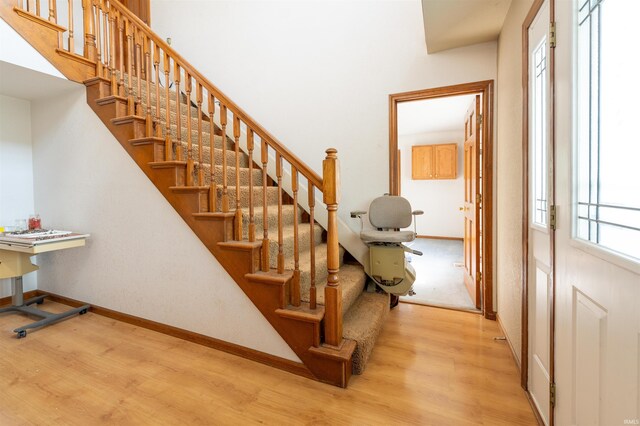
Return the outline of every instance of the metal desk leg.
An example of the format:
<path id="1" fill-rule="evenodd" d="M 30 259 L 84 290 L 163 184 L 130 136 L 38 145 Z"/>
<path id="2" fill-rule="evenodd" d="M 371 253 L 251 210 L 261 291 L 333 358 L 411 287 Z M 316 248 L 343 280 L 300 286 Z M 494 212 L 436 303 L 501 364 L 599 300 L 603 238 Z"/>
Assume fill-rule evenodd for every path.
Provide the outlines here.
<path id="1" fill-rule="evenodd" d="M 88 312 L 90 305 L 86 305 L 56 314 L 48 312 L 29 306 L 34 303 L 41 304 L 46 295 L 37 296 L 24 302 L 22 276 L 12 278 L 13 295 L 12 300 L 13 306 L 4 308 L 0 308 L 0 313 L 11 312 L 17 312 L 42 318 L 41 320 L 37 321 L 15 329 L 14 332 L 17 333 L 17 338 L 22 338 L 27 336 L 27 329 L 31 329 L 51 324 L 76 314 L 82 315 Z"/>

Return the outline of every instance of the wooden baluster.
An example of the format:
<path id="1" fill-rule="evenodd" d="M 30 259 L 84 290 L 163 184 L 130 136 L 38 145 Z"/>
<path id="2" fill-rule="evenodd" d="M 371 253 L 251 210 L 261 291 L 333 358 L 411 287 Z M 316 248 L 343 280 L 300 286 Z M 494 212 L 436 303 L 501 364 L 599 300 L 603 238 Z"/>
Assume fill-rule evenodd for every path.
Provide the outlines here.
<path id="1" fill-rule="evenodd" d="M 293 306 L 300 306 L 300 280 L 299 257 L 299 241 L 298 218 L 299 211 L 298 210 L 298 171 L 292 164 L 291 169 L 291 180 L 293 196 L 293 209 L 294 221 L 293 225 L 294 229 L 294 270 L 291 283 L 290 302 Z"/>
<path id="2" fill-rule="evenodd" d="M 209 208 L 209 212 L 217 212 L 217 207 L 216 203 L 217 197 L 215 174 L 215 141 L 214 124 L 215 104 L 215 100 L 213 95 L 209 92 L 208 97 L 208 108 L 210 124 L 210 161 L 211 165 L 210 174 Z"/>
<path id="3" fill-rule="evenodd" d="M 165 120 L 165 158 L 167 162 L 173 159 L 173 144 L 171 134 L 171 130 L 170 126 L 171 122 L 170 101 L 170 89 L 169 91 L 170 79 L 169 75 L 170 73 L 170 59 L 169 55 L 165 51 L 164 56 L 164 62 L 165 84 Z M 179 146 L 176 151 L 179 151 L 180 151 Z M 179 153 L 176 152 L 176 158 Z"/>
<path id="4" fill-rule="evenodd" d="M 240 198 L 240 172 L 239 174 L 240 166 L 240 153 L 239 144 L 241 129 L 239 117 L 234 113 L 233 132 L 234 130 L 235 154 L 235 175 L 236 197 L 234 222 L 235 240 L 242 240 L 243 233 L 241 205 Z"/>
<path id="5" fill-rule="evenodd" d="M 174 75 L 176 99 L 176 121 L 177 131 L 176 154 L 176 161 L 182 161 L 182 150 L 181 127 L 181 102 L 180 81 L 180 77 L 181 69 L 178 63 L 174 60 Z M 167 107 L 169 107 L 169 99 L 167 99 Z"/>
<path id="6" fill-rule="evenodd" d="M 57 11 L 56 0 L 49 0 L 49 15 L 48 20 L 51 22 L 56 23 L 57 21 Z"/>
<path id="7" fill-rule="evenodd" d="M 263 184 L 263 197 L 262 201 L 263 205 L 263 231 L 262 254 L 261 258 L 262 262 L 261 266 L 263 272 L 268 272 L 270 268 L 269 249 L 268 224 L 267 186 L 267 174 L 268 152 L 268 147 L 266 141 L 261 137 L 262 141 L 261 148 L 262 176 Z"/>
<path id="8" fill-rule="evenodd" d="M 36 15 L 39 16 L 40 16 L 40 0 L 36 0 Z"/>
<path id="9" fill-rule="evenodd" d="M 193 158 L 192 135 L 192 127 L 191 104 L 191 93 L 192 79 L 190 74 L 185 71 L 185 87 L 186 95 L 187 117 L 186 119 L 187 123 L 187 169 L 187 173 L 186 182 L 187 186 L 193 186 L 194 163 Z"/>
<path id="10" fill-rule="evenodd" d="M 141 42 L 142 35 L 138 28 L 132 24 L 133 29 L 134 33 L 134 42 L 135 56 L 134 60 L 135 66 L 135 72 L 137 85 L 136 90 L 136 107 L 135 114 L 138 116 L 144 116 L 142 101 L 142 67 L 143 69 L 142 60 L 142 40 Z"/>
<path id="11" fill-rule="evenodd" d="M 73 11 L 73 0 L 68 0 L 68 52 L 74 53 L 74 32 Z"/>
<path id="12" fill-rule="evenodd" d="M 222 133 L 222 182 L 223 186 L 222 197 L 222 212 L 227 213 L 229 210 L 229 202 L 227 180 L 227 138 L 226 134 L 227 116 L 227 110 L 226 105 L 220 104 L 220 118 Z M 236 191 L 240 190 L 236 187 Z"/>
<path id="13" fill-rule="evenodd" d="M 103 30 L 102 37 L 103 48 L 102 51 L 101 74 L 102 77 L 107 78 L 108 74 L 110 56 L 109 52 L 112 47 L 110 44 L 109 33 L 109 25 L 107 4 L 107 0 L 100 0 L 100 10 L 102 13 L 102 26 Z"/>
<path id="14" fill-rule="evenodd" d="M 145 61 L 144 61 L 146 72 L 145 70 L 146 84 L 146 137 L 153 137 L 154 134 L 153 129 L 154 121 L 152 117 L 151 87 L 152 82 L 151 61 L 151 39 L 143 34 L 144 45 L 144 49 Z"/>
<path id="15" fill-rule="evenodd" d="M 324 319 L 325 331 L 325 341 L 328 345 L 339 346 L 342 341 L 342 291 L 339 285 L 339 250 L 338 233 L 337 212 L 339 200 L 339 162 L 337 158 L 337 150 L 331 148 L 326 151 L 327 155 L 323 163 L 323 201 L 327 206 L 328 215 L 327 236 L 327 267 L 328 271 L 327 284 L 325 288 L 325 315 Z"/>
<path id="16" fill-rule="evenodd" d="M 249 161 L 249 218 L 248 237 L 250 242 L 255 242 L 256 238 L 255 220 L 254 215 L 253 192 L 254 185 L 253 178 L 253 161 L 254 139 L 254 134 L 251 128 L 247 127 L 247 145 Z"/>
<path id="17" fill-rule="evenodd" d="M 198 171 L 198 186 L 203 186 L 204 184 L 203 154 L 202 121 L 202 112 L 203 92 L 202 85 L 196 81 L 196 98 L 197 106 L 198 126 L 197 130 L 198 140 L 198 164 L 199 162 Z"/>
<path id="18" fill-rule="evenodd" d="M 96 77 L 103 77 L 102 68 L 102 45 L 101 47 L 102 40 L 101 21 L 101 17 L 100 13 L 101 9 L 99 0 L 92 0 L 92 5 L 90 10 L 95 10 L 95 31 L 96 35 L 95 39 L 96 47 Z M 92 19 L 94 18 L 94 14 L 90 13 Z"/>
<path id="19" fill-rule="evenodd" d="M 134 55 L 133 48 L 133 30 L 132 25 L 127 19 L 125 22 L 125 29 L 127 40 L 127 93 L 128 107 L 127 111 L 129 116 L 135 115 L 135 105 L 133 85 L 133 59 Z"/>
<path id="20" fill-rule="evenodd" d="M 119 94 L 118 83 L 116 72 L 116 35 L 117 31 L 116 20 L 116 14 L 115 10 L 112 10 L 109 3 L 109 19 L 110 29 L 109 33 L 110 37 L 110 45 L 109 66 L 110 70 L 111 90 L 111 95 L 115 96 Z M 120 51 L 122 50 L 120 47 Z"/>
<path id="21" fill-rule="evenodd" d="M 315 203 L 315 191 L 314 186 L 309 179 L 308 182 L 308 196 L 310 232 L 310 303 L 310 308 L 315 310 L 317 306 L 316 287 L 316 278 L 315 255 L 315 235 L 314 231 L 315 225 L 314 213 Z"/>
<path id="22" fill-rule="evenodd" d="M 155 72 L 155 83 L 156 105 L 155 113 L 154 117 L 155 131 L 155 137 L 162 137 L 162 131 L 160 121 L 161 110 L 160 97 L 160 72 L 159 68 L 160 62 L 160 47 L 154 42 L 154 56 L 153 56 Z"/>
<path id="23" fill-rule="evenodd" d="M 82 0 L 84 32 L 84 57 L 92 61 L 96 61 L 96 41 L 94 15 L 92 11 L 93 7 L 92 0 Z"/>
<path id="24" fill-rule="evenodd" d="M 124 25 L 124 20 L 118 12 L 118 19 L 116 23 L 118 27 L 118 43 L 119 61 L 118 68 L 120 72 L 120 77 L 118 85 L 118 95 L 124 97 L 126 96 L 126 87 L 124 83 Z"/>
<path id="25" fill-rule="evenodd" d="M 278 227 L 278 244 L 277 267 L 277 272 L 280 274 L 284 273 L 284 264 L 283 241 L 282 209 L 283 198 L 282 183 L 282 157 L 280 153 L 276 152 L 276 172 L 278 191 L 278 209 L 277 213 Z"/>

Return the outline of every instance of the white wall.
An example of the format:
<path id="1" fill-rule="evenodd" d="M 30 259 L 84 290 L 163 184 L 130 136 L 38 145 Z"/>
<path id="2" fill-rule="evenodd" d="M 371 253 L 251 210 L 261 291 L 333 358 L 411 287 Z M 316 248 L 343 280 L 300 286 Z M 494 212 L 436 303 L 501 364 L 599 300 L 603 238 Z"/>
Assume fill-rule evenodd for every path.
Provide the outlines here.
<path id="1" fill-rule="evenodd" d="M 398 146 L 401 151 L 401 194 L 410 201 L 413 209 L 424 210 L 425 215 L 418 217 L 417 225 L 418 235 L 462 238 L 464 234 L 464 214 L 458 209 L 464 204 L 464 176 L 463 169 L 464 147 L 464 126 L 460 129 L 455 131 L 435 132 L 406 135 L 398 135 Z M 458 174 L 456 179 L 444 180 L 412 180 L 412 146 L 417 145 L 442 144 L 440 143 L 456 143 L 458 147 Z"/>
<path id="2" fill-rule="evenodd" d="M 92 234 L 87 247 L 39 255 L 40 272 L 38 288 L 122 312 L 185 329 L 293 360 L 298 358 L 213 257 L 100 121 L 87 104 L 84 86 L 79 86 L 59 97 L 34 101 L 32 107 L 34 177 L 36 207 L 48 225 L 56 228 L 71 229 Z"/>
<path id="3" fill-rule="evenodd" d="M 64 78 L 62 74 L 49 62 L 41 55 L 23 38 L 1 18 L 0 21 L 0 60 L 57 77 Z"/>
<path id="4" fill-rule="evenodd" d="M 112 309 L 192 331 L 296 361 L 297 357 L 130 158 L 87 105 L 84 87 L 54 78 L 63 76 L 8 25 L 0 19 L 0 61 L 12 65 L 3 67 L 3 87 L 28 94 L 33 102 L 0 96 L 0 225 L 13 224 L 14 218 L 26 217 L 37 209 L 43 219 L 44 226 L 82 231 L 92 235 L 86 248 L 38 255 L 40 266 L 38 288 Z M 36 289 L 36 272 L 26 277 L 25 290 Z M 10 286 L 0 281 L 0 297 L 11 294 Z"/>
<path id="5" fill-rule="evenodd" d="M 517 0 L 512 2 L 498 42 L 497 132 L 497 151 L 495 161 L 497 168 L 495 178 L 497 188 L 496 229 L 496 249 L 497 268 L 495 272 L 498 316 L 519 360 L 521 348 L 522 259 L 522 101 L 522 50 L 522 24 L 532 4 L 532 0 Z"/>
<path id="6" fill-rule="evenodd" d="M 179 8 L 173 1 L 152 0 L 152 27 L 161 37 L 172 37 L 172 46 L 223 91 L 311 167 L 320 173 L 326 147 L 336 147 L 341 161 L 342 196 L 338 217 L 354 231 L 359 230 L 359 221 L 348 218 L 351 210 L 365 210 L 372 199 L 388 191 L 389 185 L 388 95 L 394 93 L 496 78 L 496 43 L 492 42 L 430 55 L 426 54 L 420 0 L 396 1 L 349 1 L 337 2 L 315 1 L 294 2 L 262 1 L 182 1 Z"/>
<path id="7" fill-rule="evenodd" d="M 17 219 L 28 219 L 29 215 L 34 213 L 34 194 L 32 156 L 31 123 L 31 102 L 24 100 L 0 95 L 0 226 L 14 226 Z M 37 283 L 37 271 L 25 276 L 23 280 L 24 290 L 28 291 L 36 289 Z M 12 292 L 10 279 L 0 280 L 0 297 L 10 296 Z"/>

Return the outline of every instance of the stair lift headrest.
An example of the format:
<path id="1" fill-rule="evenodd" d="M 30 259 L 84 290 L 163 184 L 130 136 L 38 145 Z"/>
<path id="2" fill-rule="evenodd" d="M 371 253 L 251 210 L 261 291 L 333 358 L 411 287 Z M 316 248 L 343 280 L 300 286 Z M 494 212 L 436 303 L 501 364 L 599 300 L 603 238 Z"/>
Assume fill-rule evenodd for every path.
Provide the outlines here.
<path id="1" fill-rule="evenodd" d="M 385 229 L 406 228 L 410 226 L 412 221 L 412 212 L 410 202 L 402 197 L 398 196 L 385 195 L 377 198 L 372 201 L 369 208 L 369 218 L 371 225 L 378 229 Z"/>

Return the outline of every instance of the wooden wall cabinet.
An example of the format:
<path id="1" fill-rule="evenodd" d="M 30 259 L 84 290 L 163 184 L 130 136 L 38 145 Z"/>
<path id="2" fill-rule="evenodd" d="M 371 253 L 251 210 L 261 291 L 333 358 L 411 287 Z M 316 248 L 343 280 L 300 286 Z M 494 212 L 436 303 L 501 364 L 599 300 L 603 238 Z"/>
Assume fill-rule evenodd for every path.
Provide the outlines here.
<path id="1" fill-rule="evenodd" d="M 456 179 L 457 175 L 457 144 L 451 143 L 449 144 L 426 145 L 412 146 L 412 179 L 417 180 L 448 179 Z"/>

